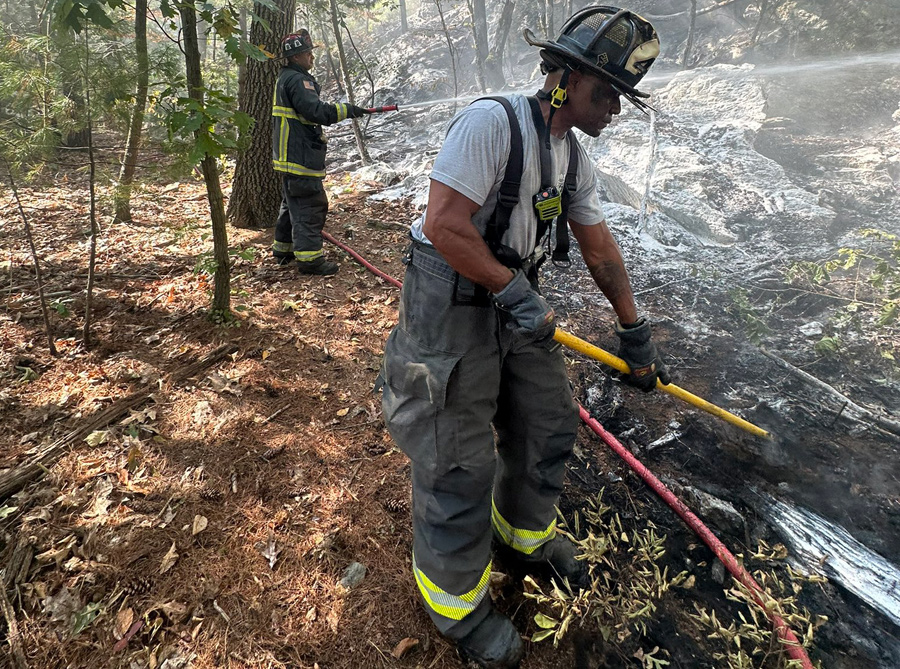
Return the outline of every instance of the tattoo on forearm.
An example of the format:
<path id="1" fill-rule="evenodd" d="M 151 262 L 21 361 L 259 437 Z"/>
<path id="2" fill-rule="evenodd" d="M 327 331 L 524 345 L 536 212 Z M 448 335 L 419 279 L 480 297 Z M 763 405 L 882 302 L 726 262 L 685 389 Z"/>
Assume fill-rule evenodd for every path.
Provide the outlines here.
<path id="1" fill-rule="evenodd" d="M 623 265 L 613 261 L 602 261 L 588 267 L 591 275 L 598 286 L 606 297 L 614 307 L 623 299 L 633 303 L 628 275 Z"/>

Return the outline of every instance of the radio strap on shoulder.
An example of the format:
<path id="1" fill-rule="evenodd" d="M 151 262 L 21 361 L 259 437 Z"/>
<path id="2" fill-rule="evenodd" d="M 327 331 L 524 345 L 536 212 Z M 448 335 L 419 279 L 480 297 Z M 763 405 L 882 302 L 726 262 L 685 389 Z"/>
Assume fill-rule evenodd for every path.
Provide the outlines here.
<path id="1" fill-rule="evenodd" d="M 544 119 L 537 97 L 528 97 L 531 109 L 533 122 L 537 133 L 541 168 L 541 191 L 535 198 L 535 207 L 538 213 L 538 221 L 535 246 L 541 244 L 555 218 L 555 242 L 551 254 L 551 259 L 557 266 L 566 267 L 571 264 L 568 254 L 570 243 L 568 232 L 568 205 L 577 185 L 578 154 L 576 141 L 570 130 L 566 135 L 569 151 L 569 160 L 562 194 L 557 193 L 552 173 L 552 161 L 549 129 Z M 549 201 L 542 198 L 555 199 L 556 204 L 548 207 Z"/>
<path id="2" fill-rule="evenodd" d="M 556 242 L 551 254 L 551 259 L 554 264 L 561 267 L 568 267 L 571 263 L 569 256 L 570 241 L 568 231 L 568 213 L 571 197 L 577 188 L 577 174 L 579 155 L 576 141 L 571 131 L 568 131 L 567 136 L 569 151 L 569 159 L 562 197 L 562 210 L 560 215 L 556 220 L 555 238 Z"/>

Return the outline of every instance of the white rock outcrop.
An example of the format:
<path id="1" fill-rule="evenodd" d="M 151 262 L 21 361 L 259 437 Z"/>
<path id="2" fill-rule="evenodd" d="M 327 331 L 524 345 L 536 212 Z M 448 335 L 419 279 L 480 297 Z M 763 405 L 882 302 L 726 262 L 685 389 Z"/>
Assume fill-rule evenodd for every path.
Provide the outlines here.
<path id="1" fill-rule="evenodd" d="M 818 196 L 794 184 L 779 164 L 754 150 L 754 139 L 766 118 L 766 97 L 763 85 L 753 74 L 751 66 L 720 66 L 678 73 L 651 101 L 658 110 L 655 122 L 634 110 L 624 110 L 621 118 L 598 138 L 585 142 L 598 167 L 602 187 L 611 200 L 639 208 L 646 196 L 647 211 L 663 213 L 695 235 L 721 244 L 755 237 L 769 230 L 791 226 L 806 235 L 823 231 L 834 218 L 834 211 L 818 204 Z"/>

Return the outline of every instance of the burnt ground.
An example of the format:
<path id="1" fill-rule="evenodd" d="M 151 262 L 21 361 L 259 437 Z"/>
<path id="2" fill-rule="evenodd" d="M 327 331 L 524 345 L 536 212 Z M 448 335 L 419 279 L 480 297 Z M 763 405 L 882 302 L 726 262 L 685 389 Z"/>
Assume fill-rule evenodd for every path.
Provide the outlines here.
<path id="1" fill-rule="evenodd" d="M 152 389 L 151 399 L 70 449 L 43 479 L 0 504 L 0 547 L 3 563 L 27 553 L 8 590 L 30 667 L 459 667 L 453 649 L 433 632 L 410 577 L 409 479 L 406 458 L 390 443 L 372 387 L 384 342 L 395 321 L 398 292 L 332 248 L 342 270 L 332 278 L 304 278 L 273 266 L 267 254 L 272 231 L 229 230 L 233 261 L 235 324 L 217 327 L 207 319 L 209 278 L 198 269 L 207 252 L 205 191 L 198 182 L 148 187 L 136 197 L 133 224 L 105 226 L 98 261 L 92 348 L 80 344 L 86 264 L 86 184 L 73 182 L 22 192 L 43 265 L 60 356 L 48 355 L 23 228 L 7 192 L 0 205 L 0 233 L 4 254 L 0 405 L 0 472 L 23 461 L 34 449 L 68 432 L 131 391 Z M 775 442 L 763 443 L 665 396 L 638 394 L 609 377 L 599 364 L 571 355 L 571 377 L 577 397 L 658 475 L 688 499 L 700 490 L 733 503 L 739 516 L 706 517 L 715 533 L 748 565 L 784 582 L 811 616 L 826 615 L 809 652 L 827 668 L 897 667 L 897 629 L 840 587 L 791 578 L 784 559 L 753 558 L 761 538 L 773 546 L 780 540 L 748 503 L 750 484 L 808 506 L 889 558 L 900 550 L 897 440 L 847 421 L 816 392 L 767 362 L 745 335 L 745 322 L 726 310 L 729 280 L 708 272 L 690 280 L 655 272 L 635 269 L 634 282 L 680 385 L 775 432 Z M 724 642 L 709 638 L 694 618 L 696 606 L 715 611 L 725 626 L 748 616 L 747 607 L 725 597 L 730 584 L 708 550 L 592 433 L 582 428 L 560 509 L 569 522 L 601 493 L 632 538 L 650 522 L 667 538 L 658 565 L 693 577 L 663 595 L 643 634 L 629 627 L 608 641 L 589 619 L 558 644 L 529 642 L 524 669 L 652 666 L 648 654 L 685 668 L 724 667 Z M 414 216 L 408 203 L 368 203 L 363 189 L 335 189 L 328 230 L 385 271 L 401 279 L 406 234 L 395 222 Z M 874 358 L 816 359 L 790 346 L 793 302 L 780 313 L 767 343 L 796 362 L 862 401 L 897 407 L 893 391 L 871 382 Z M 585 276 L 577 267 L 564 276 L 553 271 L 548 290 L 569 331 L 614 351 L 610 310 L 584 288 Z M 498 579 L 495 597 L 528 638 L 538 632 L 536 603 L 524 597 L 522 582 Z M 224 343 L 234 343 L 237 352 L 182 384 L 167 383 L 166 376 Z M 352 589 L 338 583 L 353 561 L 367 566 L 365 578 Z M 679 435 L 657 448 L 648 446 L 670 431 Z M 563 291 L 577 291 L 581 302 L 565 299 Z M 759 655 L 754 666 L 776 666 Z"/>

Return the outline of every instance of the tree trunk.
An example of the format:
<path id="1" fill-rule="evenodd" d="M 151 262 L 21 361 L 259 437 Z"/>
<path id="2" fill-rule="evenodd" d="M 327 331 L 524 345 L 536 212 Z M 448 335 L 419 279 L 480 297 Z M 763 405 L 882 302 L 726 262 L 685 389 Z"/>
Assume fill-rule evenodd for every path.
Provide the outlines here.
<path id="1" fill-rule="evenodd" d="M 329 76 L 333 78 L 339 92 L 340 97 L 345 95 L 340 74 L 337 66 L 334 61 L 330 43 L 327 36 L 328 32 L 325 27 L 324 23 L 320 22 L 320 32 L 323 38 L 326 58 L 328 64 L 327 71 Z M 326 84 L 322 88 L 327 88 L 328 79 L 326 76 Z"/>
<path id="2" fill-rule="evenodd" d="M 399 0 L 399 5 L 401 28 L 403 34 L 407 33 L 409 29 L 408 24 L 407 11 L 406 0 Z"/>
<path id="3" fill-rule="evenodd" d="M 545 22 L 547 29 L 547 35 L 548 39 L 555 39 L 554 11 L 553 0 L 546 0 L 545 5 Z"/>
<path id="4" fill-rule="evenodd" d="M 281 180 L 276 178 L 272 165 L 271 131 L 272 95 L 277 75 L 275 63 L 250 60 L 238 93 L 240 110 L 254 118 L 248 147 L 237 156 L 232 192 L 228 209 L 228 218 L 235 227 L 259 229 L 274 226 L 281 200 Z M 277 0 L 279 10 L 274 12 L 261 3 L 256 3 L 254 11 L 261 20 L 253 20 L 250 32 L 250 43 L 264 46 L 270 53 L 279 53 L 281 38 L 292 31 L 296 0 Z"/>
<path id="5" fill-rule="evenodd" d="M 486 83 L 485 74 L 488 57 L 487 22 L 486 15 L 485 0 L 473 0 L 472 5 L 472 26 L 475 44 L 476 60 L 477 67 L 476 72 L 479 87 L 482 92 L 486 92 Z"/>
<path id="6" fill-rule="evenodd" d="M 760 7 L 760 11 L 759 16 L 750 40 L 750 51 L 755 50 L 763 23 L 766 11 L 768 10 L 769 4 L 769 0 L 762 0 Z"/>
<path id="7" fill-rule="evenodd" d="M 436 7 L 437 7 L 442 28 L 447 42 L 454 85 L 454 103 L 453 112 L 455 115 L 456 107 L 455 99 L 459 97 L 458 84 L 458 77 L 456 63 L 455 51 L 453 47 L 451 38 L 445 21 L 442 7 L 439 0 L 434 0 Z"/>
<path id="8" fill-rule="evenodd" d="M 331 16 L 332 26 L 336 42 L 341 69 L 347 94 L 348 102 L 352 105 L 356 105 L 352 81 L 344 48 L 340 28 L 340 22 L 336 0 L 330 0 Z M 352 119 L 351 121 L 362 163 L 366 166 L 372 162 L 367 150 L 362 132 L 357 119 Z"/>
<path id="9" fill-rule="evenodd" d="M 682 69 L 690 69 L 690 62 L 695 36 L 695 32 L 697 9 L 697 4 L 696 0 L 690 0 L 691 7 L 690 12 L 690 21 L 688 35 L 682 61 Z"/>
<path id="10" fill-rule="evenodd" d="M 24 224 L 26 236 L 32 255 L 39 298 L 50 353 L 55 357 L 58 353 L 55 344 L 55 336 L 49 316 L 49 312 L 44 291 L 43 277 L 39 258 L 29 220 L 20 199 L 12 167 L 8 161 L 4 160 L 7 170 L 13 196 Z"/>
<path id="11" fill-rule="evenodd" d="M 487 62 L 486 74 L 488 87 L 498 91 L 506 86 L 506 81 L 503 72 L 503 55 L 511 27 L 515 8 L 515 0 L 505 0 L 497 25 Z"/>
<path id="12" fill-rule="evenodd" d="M 131 191 L 136 169 L 138 155 L 142 141 L 142 134 L 148 91 L 149 66 L 147 42 L 147 0 L 135 0 L 135 48 L 137 63 L 137 77 L 134 102 L 119 179 L 115 192 L 115 222 L 131 221 L 130 203 Z"/>
<path id="13" fill-rule="evenodd" d="M 93 129 L 90 90 L 90 53 L 88 37 L 88 28 L 86 24 L 84 32 L 85 61 L 83 82 L 87 116 L 87 143 L 89 162 L 90 225 L 89 265 L 85 298 L 85 312 L 83 328 L 83 344 L 86 349 L 90 348 L 91 343 L 90 334 L 92 318 L 93 296 L 93 290 L 95 275 L 97 240 L 99 232 L 97 221 L 96 182 L 96 164 L 93 143 Z"/>
<path id="14" fill-rule="evenodd" d="M 241 7 L 239 14 L 239 22 L 241 38 L 245 40 L 249 39 L 247 27 L 247 11 L 246 7 Z M 247 59 L 238 62 L 238 87 L 239 97 L 244 85 L 244 80 L 246 77 L 248 64 Z M 244 102 L 239 98 L 239 106 Z"/>
<path id="15" fill-rule="evenodd" d="M 228 251 L 226 220 L 221 187 L 215 157 L 206 154 L 201 162 L 201 168 L 206 186 L 212 224 L 214 259 L 216 265 L 214 279 L 213 314 L 222 315 L 230 313 L 230 267 Z M 203 86 L 200 55 L 197 32 L 197 18 L 194 6 L 192 2 L 178 4 L 182 22 L 187 84 L 190 98 L 203 104 Z M 198 139 L 210 131 L 202 126 L 194 133 Z"/>

